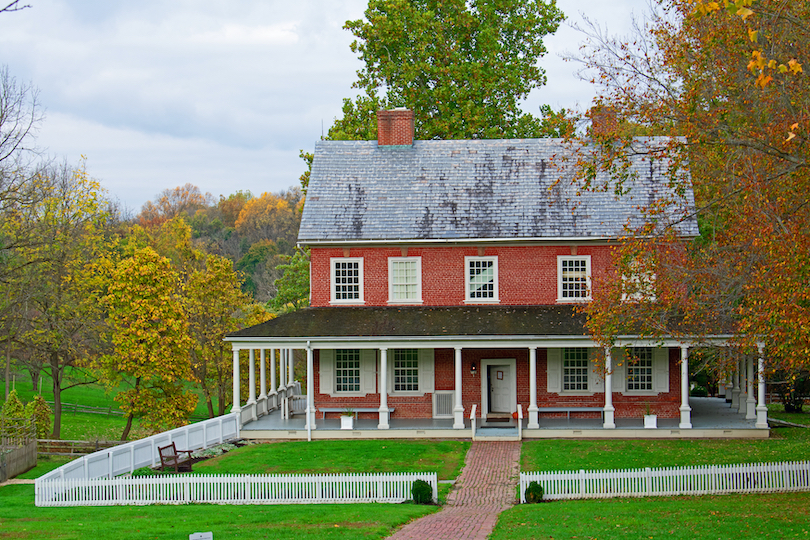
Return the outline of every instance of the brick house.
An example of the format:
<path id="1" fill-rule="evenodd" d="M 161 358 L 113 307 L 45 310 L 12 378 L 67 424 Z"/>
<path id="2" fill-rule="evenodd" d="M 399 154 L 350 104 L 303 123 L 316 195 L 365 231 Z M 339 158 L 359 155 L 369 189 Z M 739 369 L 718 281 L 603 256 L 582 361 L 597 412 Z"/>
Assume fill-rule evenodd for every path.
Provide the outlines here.
<path id="1" fill-rule="evenodd" d="M 462 429 L 474 405 L 482 422 L 511 419 L 519 407 L 527 419 L 526 430 L 537 429 L 548 417 L 600 418 L 602 428 L 613 429 L 617 418 L 641 417 L 648 408 L 660 418 L 679 418 L 679 429 L 692 428 L 688 397 L 688 343 L 672 340 L 649 342 L 634 336 L 619 336 L 616 349 L 604 351 L 605 363 L 594 362 L 598 344 L 584 331 L 584 318 L 574 307 L 589 300 L 591 279 L 605 270 L 610 260 L 610 246 L 621 237 L 625 224 L 638 219 L 636 206 L 666 190 L 665 163 L 654 161 L 642 151 L 631 157 L 635 178 L 629 185 L 631 194 L 620 198 L 609 192 L 585 191 L 578 193 L 570 178 L 573 147 L 558 139 L 413 141 L 413 112 L 399 109 L 378 113 L 378 141 L 322 141 L 317 144 L 298 241 L 311 249 L 311 307 L 227 336 L 234 349 L 234 380 L 239 381 L 239 350 L 250 349 L 250 395 L 243 409 L 237 384 L 234 388 L 234 408 L 248 421 L 279 405 L 288 416 L 294 407 L 278 393 L 289 394 L 291 348 L 307 352 L 306 421 L 309 431 L 349 407 L 362 417 L 377 419 L 377 429 L 389 429 L 393 420 L 452 420 L 452 429 Z M 697 221 L 687 216 L 694 200 L 689 192 L 682 208 L 667 217 L 682 237 L 698 236 Z M 275 359 L 276 350 L 282 351 L 279 393 L 273 366 L 269 394 L 265 386 L 265 352 Z M 254 352 L 261 351 L 261 396 L 255 396 Z M 750 375 L 745 400 L 747 414 L 755 414 Z M 656 141 L 640 138 L 634 142 L 640 150 Z M 757 427 L 766 422 L 759 403 Z M 713 336 L 719 344 L 729 336 Z"/>

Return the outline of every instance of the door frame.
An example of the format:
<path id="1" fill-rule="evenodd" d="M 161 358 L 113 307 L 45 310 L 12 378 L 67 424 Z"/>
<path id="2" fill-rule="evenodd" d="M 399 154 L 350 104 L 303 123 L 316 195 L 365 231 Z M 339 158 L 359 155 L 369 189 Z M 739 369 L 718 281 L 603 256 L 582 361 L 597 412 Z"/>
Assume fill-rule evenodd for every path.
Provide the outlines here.
<path id="1" fill-rule="evenodd" d="M 488 388 L 489 367 L 492 366 L 502 365 L 509 366 L 511 374 L 509 377 L 510 401 L 510 413 L 516 412 L 516 358 L 498 358 L 496 359 L 482 359 L 480 362 L 482 375 L 480 388 L 481 394 L 481 414 L 484 419 L 489 412 L 489 386 Z"/>

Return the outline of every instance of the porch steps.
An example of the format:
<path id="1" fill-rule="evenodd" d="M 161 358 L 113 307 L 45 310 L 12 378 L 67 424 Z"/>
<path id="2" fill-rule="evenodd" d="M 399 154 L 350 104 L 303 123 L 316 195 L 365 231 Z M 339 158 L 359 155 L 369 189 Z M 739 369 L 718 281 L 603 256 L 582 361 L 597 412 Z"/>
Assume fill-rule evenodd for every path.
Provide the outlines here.
<path id="1" fill-rule="evenodd" d="M 520 441 L 517 427 L 481 427 L 475 430 L 475 440 L 490 441 Z"/>

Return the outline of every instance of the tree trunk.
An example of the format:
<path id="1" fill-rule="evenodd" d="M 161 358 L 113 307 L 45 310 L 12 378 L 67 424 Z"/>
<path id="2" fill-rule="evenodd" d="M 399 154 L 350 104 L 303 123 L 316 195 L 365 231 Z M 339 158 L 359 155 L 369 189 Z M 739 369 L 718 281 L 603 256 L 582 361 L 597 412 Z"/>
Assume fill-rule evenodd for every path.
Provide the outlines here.
<path id="1" fill-rule="evenodd" d="M 130 432 L 133 422 L 133 413 L 130 413 L 127 417 L 127 422 L 126 424 L 120 440 L 122 441 L 126 441 Z"/>
<path id="2" fill-rule="evenodd" d="M 61 433 L 61 417 L 62 413 L 61 392 L 61 384 L 62 374 L 59 368 L 59 359 L 55 352 L 50 355 L 50 361 L 52 380 L 52 384 L 54 403 L 54 417 L 53 428 L 51 436 L 52 439 L 60 439 Z"/>
<path id="3" fill-rule="evenodd" d="M 10 338 L 7 342 L 6 351 L 5 379 L 5 396 L 4 400 L 8 401 L 8 397 L 10 392 L 10 377 L 11 379 L 10 366 L 11 359 L 10 357 L 11 341 Z"/>

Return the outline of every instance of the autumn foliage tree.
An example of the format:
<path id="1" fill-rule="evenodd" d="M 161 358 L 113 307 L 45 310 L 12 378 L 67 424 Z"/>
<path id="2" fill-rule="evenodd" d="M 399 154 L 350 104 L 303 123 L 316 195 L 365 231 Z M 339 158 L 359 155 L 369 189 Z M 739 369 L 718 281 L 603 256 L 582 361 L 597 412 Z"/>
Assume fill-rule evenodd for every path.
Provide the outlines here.
<path id="1" fill-rule="evenodd" d="M 108 293 L 105 299 L 109 312 L 109 323 L 114 352 L 104 358 L 101 365 L 105 380 L 112 388 L 126 382 L 130 386 L 118 392 L 115 399 L 119 402 L 126 415 L 127 423 L 120 439 L 127 440 L 135 416 L 141 417 L 146 428 L 157 430 L 184 424 L 196 406 L 197 396 L 185 387 L 184 382 L 194 380 L 189 352 L 192 345 L 187 317 L 183 307 L 180 278 L 170 261 L 148 246 L 138 249 L 118 262 L 112 271 Z"/>
<path id="2" fill-rule="evenodd" d="M 611 39 L 592 27 L 584 59 L 595 81 L 604 85 L 602 102 L 610 106 L 626 125 L 631 124 L 649 134 L 670 136 L 654 154 L 670 160 L 669 179 L 674 192 L 683 194 L 691 175 L 701 236 L 696 241 L 683 241 L 660 221 L 661 210 L 676 203 L 673 197 L 659 199 L 640 209 L 648 219 L 642 227 L 629 227 L 625 244 L 616 250 L 614 278 L 594 286 L 595 302 L 588 308 L 591 330 L 605 339 L 631 326 L 653 335 L 668 333 L 703 336 L 722 331 L 733 332 L 740 351 L 754 353 L 758 343 L 764 342 L 771 367 L 797 371 L 810 365 L 810 221 L 808 158 L 808 113 L 810 109 L 810 86 L 804 71 L 810 52 L 810 3 L 771 0 L 743 0 L 720 2 L 697 0 L 661 0 L 658 10 L 634 40 Z M 590 170 L 610 170 L 618 187 L 633 173 L 622 166 L 622 155 L 634 150 L 627 132 L 615 129 L 588 135 L 598 150 L 582 161 L 581 180 L 587 185 Z M 656 302 L 621 302 L 622 293 L 640 253 L 650 258 Z"/>

